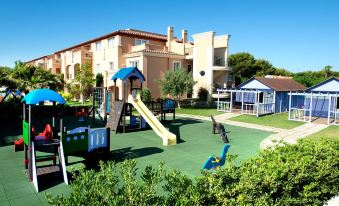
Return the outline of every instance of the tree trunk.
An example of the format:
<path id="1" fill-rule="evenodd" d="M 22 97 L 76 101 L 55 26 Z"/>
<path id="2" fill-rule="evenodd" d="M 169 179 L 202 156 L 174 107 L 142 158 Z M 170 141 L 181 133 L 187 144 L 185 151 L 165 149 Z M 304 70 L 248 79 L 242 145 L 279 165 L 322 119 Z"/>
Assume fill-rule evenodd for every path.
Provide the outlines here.
<path id="1" fill-rule="evenodd" d="M 85 102 L 84 96 L 81 92 L 80 96 L 80 100 L 82 104 L 83 106 Z"/>
<path id="2" fill-rule="evenodd" d="M 180 97 L 177 97 L 178 109 L 181 109 L 180 102 Z"/>
<path id="3" fill-rule="evenodd" d="M 80 83 L 80 100 L 83 106 L 85 102 L 84 99 L 84 91 L 82 90 L 82 86 Z"/>

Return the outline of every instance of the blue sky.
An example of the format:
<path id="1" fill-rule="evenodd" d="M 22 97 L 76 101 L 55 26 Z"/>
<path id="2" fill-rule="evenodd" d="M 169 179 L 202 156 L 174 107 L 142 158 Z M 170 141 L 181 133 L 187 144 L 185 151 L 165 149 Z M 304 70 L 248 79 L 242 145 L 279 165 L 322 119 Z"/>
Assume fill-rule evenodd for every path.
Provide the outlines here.
<path id="1" fill-rule="evenodd" d="M 218 34 L 231 34 L 230 45 L 230 54 L 243 51 L 252 53 L 256 58 L 263 58 L 270 61 L 274 66 L 285 68 L 291 71 L 316 70 L 322 69 L 326 65 L 332 65 L 335 70 L 339 71 L 339 0 L 262 0 L 178 1 L 174 0 L 170 1 L 131 1 L 85 0 L 2 0 L 0 3 L 0 65 L 13 66 L 15 60 L 21 60 L 25 61 L 48 54 L 67 47 L 102 35 L 118 29 L 132 28 L 161 33 L 166 33 L 167 26 L 173 26 L 176 36 L 180 36 L 181 29 L 187 29 L 189 36 L 196 33 L 213 30 Z"/>

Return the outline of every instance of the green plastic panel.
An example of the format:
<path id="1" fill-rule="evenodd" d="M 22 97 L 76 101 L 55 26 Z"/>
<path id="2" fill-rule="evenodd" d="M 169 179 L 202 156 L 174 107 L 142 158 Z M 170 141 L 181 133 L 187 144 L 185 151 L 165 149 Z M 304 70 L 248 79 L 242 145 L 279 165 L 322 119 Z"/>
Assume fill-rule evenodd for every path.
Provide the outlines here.
<path id="1" fill-rule="evenodd" d="M 29 123 L 27 123 L 27 122 L 23 120 L 22 124 L 23 126 L 23 136 L 24 142 L 27 146 L 29 143 L 29 133 L 30 131 L 29 127 Z"/>
<path id="2" fill-rule="evenodd" d="M 62 141 L 64 153 L 64 155 L 67 155 L 78 152 L 87 152 L 88 150 L 88 132 L 79 132 L 81 133 L 69 134 L 62 134 Z"/>

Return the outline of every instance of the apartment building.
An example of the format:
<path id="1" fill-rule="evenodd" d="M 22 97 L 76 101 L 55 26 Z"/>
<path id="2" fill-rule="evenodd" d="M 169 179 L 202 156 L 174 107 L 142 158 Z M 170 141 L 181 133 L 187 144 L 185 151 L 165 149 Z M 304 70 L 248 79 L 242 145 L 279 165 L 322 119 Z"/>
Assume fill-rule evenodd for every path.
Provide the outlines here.
<path id="1" fill-rule="evenodd" d="M 166 71 L 172 69 L 176 69 L 181 67 L 193 74 L 193 78 L 197 83 L 194 88 L 193 94 L 188 94 L 188 97 L 196 97 L 200 87 L 204 87 L 212 94 L 214 88 L 227 87 L 231 86 L 232 82 L 231 69 L 227 65 L 229 35 L 216 36 L 213 31 L 196 34 L 192 35 L 193 42 L 188 41 L 188 37 L 187 30 L 181 30 L 181 38 L 174 37 L 174 27 L 167 27 L 167 34 L 160 34 L 132 29 L 118 30 L 103 36 L 57 51 L 51 54 L 26 62 L 30 64 L 42 67 L 54 73 L 63 73 L 66 82 L 70 82 L 74 79 L 76 68 L 87 62 L 91 63 L 94 75 L 101 72 L 104 77 L 104 86 L 111 89 L 113 85 L 111 78 L 121 67 L 135 66 L 139 68 L 143 73 L 146 79 L 144 86 L 151 90 L 153 99 L 161 96 L 159 86 L 155 82 L 156 79 L 161 79 Z M 123 82 L 117 82 L 119 96 L 121 97 L 122 93 L 121 87 Z"/>

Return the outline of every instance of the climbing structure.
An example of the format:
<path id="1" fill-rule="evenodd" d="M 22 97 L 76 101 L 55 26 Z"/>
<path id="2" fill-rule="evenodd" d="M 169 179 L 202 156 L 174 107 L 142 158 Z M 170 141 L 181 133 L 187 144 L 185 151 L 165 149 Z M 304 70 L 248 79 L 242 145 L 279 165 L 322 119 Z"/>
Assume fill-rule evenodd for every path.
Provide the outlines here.
<path id="1" fill-rule="evenodd" d="M 57 138 L 56 119 L 59 113 L 53 112 L 52 115 L 52 119 L 51 124 L 46 125 L 44 132 L 37 134 L 35 129 L 37 125 L 33 125 L 33 110 L 41 108 L 45 101 L 52 102 L 54 109 L 52 110 L 56 110 L 57 105 L 65 105 L 65 100 L 59 94 L 54 91 L 47 89 L 38 89 L 32 91 L 25 96 L 22 101 L 23 105 L 23 138 L 24 142 L 25 166 L 29 180 L 32 181 L 37 192 L 39 192 L 39 182 L 40 176 L 45 176 L 49 174 L 57 173 L 61 174 L 65 183 L 68 184 L 68 179 L 66 171 L 65 160 L 61 141 Z M 48 161 L 52 161 L 52 164 L 48 164 L 38 165 L 39 162 L 45 162 Z M 37 153 L 38 150 L 49 151 L 49 154 L 41 153 Z M 62 118 L 60 118 L 60 128 L 62 128 Z"/>
<path id="2" fill-rule="evenodd" d="M 25 160 L 25 169 L 27 169 L 28 178 L 32 181 L 37 192 L 39 192 L 43 183 L 43 179 L 54 180 L 54 176 L 51 174 L 60 174 L 64 182 L 68 185 L 68 178 L 66 170 L 67 156 L 75 154 L 87 154 L 96 150 L 103 150 L 108 153 L 110 146 L 110 130 L 105 127 L 92 129 L 88 127 L 81 127 L 68 131 L 63 124 L 62 113 L 63 105 L 66 103 L 62 96 L 54 91 L 47 89 L 38 89 L 32 91 L 22 100 L 23 106 L 23 136 Z M 40 133 L 36 133 L 37 125 L 34 124 L 32 110 L 40 110 L 46 102 L 51 102 L 53 106 L 51 114 L 52 114 L 51 122 L 45 126 L 45 130 Z M 59 127 L 56 126 L 57 122 L 55 118 L 59 118 Z M 46 161 L 53 161 L 50 165 Z M 39 162 L 46 162 L 40 165 Z M 37 114 L 34 118 L 38 118 Z M 42 151 L 43 153 L 37 152 Z"/>
<path id="3" fill-rule="evenodd" d="M 164 145 L 172 145 L 176 144 L 176 135 L 168 131 L 152 113 L 145 105 L 141 100 L 137 90 L 142 90 L 142 84 L 145 80 L 145 77 L 137 67 L 130 67 L 126 68 L 122 68 L 111 78 L 114 82 L 114 98 L 113 96 L 114 103 L 114 107 L 110 114 L 107 124 L 111 127 L 112 130 L 125 132 L 129 129 L 144 128 L 147 122 L 150 127 L 155 131 L 157 135 L 161 137 Z M 118 79 L 122 80 L 123 85 L 122 96 L 121 100 L 117 100 L 116 87 L 116 82 Z M 132 110 L 133 106 L 137 111 L 140 116 L 138 118 L 132 114 Z M 132 85 L 136 81 L 140 82 L 140 87 L 136 88 L 137 85 Z M 130 123 L 127 123 L 126 119 L 129 119 Z M 130 89 L 130 90 L 127 89 L 127 83 Z"/>

